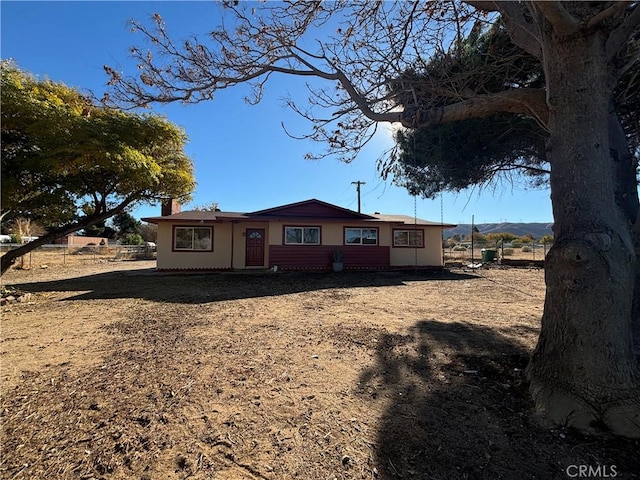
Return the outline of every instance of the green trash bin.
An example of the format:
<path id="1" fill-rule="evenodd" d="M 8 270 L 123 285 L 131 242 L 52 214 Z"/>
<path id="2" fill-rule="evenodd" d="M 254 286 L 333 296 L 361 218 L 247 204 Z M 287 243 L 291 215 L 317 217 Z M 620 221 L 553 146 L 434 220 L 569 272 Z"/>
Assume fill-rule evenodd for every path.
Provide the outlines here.
<path id="1" fill-rule="evenodd" d="M 493 262 L 495 259 L 497 254 L 497 250 L 487 249 L 482 249 L 481 252 L 482 262 Z"/>

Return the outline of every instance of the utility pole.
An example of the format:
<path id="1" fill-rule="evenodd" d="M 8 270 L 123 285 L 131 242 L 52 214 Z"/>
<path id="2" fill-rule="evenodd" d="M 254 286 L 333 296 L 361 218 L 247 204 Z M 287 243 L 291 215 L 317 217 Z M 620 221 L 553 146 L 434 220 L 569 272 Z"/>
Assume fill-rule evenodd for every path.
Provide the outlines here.
<path id="1" fill-rule="evenodd" d="M 358 213 L 361 213 L 361 185 L 367 184 L 365 183 L 367 182 L 359 181 L 353 181 L 355 182 L 351 182 L 351 183 L 356 185 L 358 198 Z"/>

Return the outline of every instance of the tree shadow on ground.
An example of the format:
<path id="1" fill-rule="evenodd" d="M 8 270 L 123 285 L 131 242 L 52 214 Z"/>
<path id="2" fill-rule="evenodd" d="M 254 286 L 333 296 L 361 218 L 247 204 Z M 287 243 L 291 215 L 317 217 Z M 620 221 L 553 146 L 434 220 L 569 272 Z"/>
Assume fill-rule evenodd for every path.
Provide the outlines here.
<path id="1" fill-rule="evenodd" d="M 443 272 L 407 272 L 403 271 L 322 273 L 310 272 L 289 272 L 273 273 L 267 272 L 245 273 L 192 274 L 188 275 L 172 274 L 157 274 L 149 270 L 109 272 L 86 276 L 50 281 L 10 284 L 23 292 L 35 293 L 59 291 L 80 292 L 66 300 L 79 300 L 137 298 L 161 302 L 196 304 L 239 299 L 265 297 L 329 289 L 342 288 L 389 286 L 399 286 L 411 281 L 448 280 L 452 281 L 477 279 L 479 277 L 462 273 Z"/>
<path id="2" fill-rule="evenodd" d="M 639 441 L 586 438 L 562 428 L 550 429 L 542 427 L 533 416 L 524 372 L 530 352 L 517 340 L 517 336 L 499 333 L 495 329 L 459 322 L 427 320 L 416 323 L 407 335 L 385 334 L 378 340 L 375 365 L 361 374 L 358 392 L 371 402 L 388 402 L 388 406 L 379 422 L 375 450 L 377 478 L 448 479 L 566 479 L 579 472 L 579 465 L 600 467 L 599 474 L 592 478 L 640 478 Z"/>

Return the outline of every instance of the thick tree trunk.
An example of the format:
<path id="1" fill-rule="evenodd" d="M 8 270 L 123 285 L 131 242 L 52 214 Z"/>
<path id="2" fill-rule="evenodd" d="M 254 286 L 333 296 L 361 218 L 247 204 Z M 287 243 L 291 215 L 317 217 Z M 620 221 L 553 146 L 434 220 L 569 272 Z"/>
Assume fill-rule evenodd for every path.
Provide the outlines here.
<path id="1" fill-rule="evenodd" d="M 545 43 L 544 66 L 547 80 L 550 117 L 549 159 L 552 167 L 550 179 L 554 221 L 555 242 L 547 257 L 545 268 L 547 290 L 540 337 L 528 369 L 531 391 L 537 408 L 548 420 L 590 432 L 606 427 L 619 435 L 640 438 L 640 375 L 632 350 L 632 313 L 636 260 L 629 222 L 616 199 L 617 167 L 611 159 L 608 123 L 609 102 L 612 91 L 604 50 L 604 41 L 595 33 L 587 37 L 557 38 Z"/>

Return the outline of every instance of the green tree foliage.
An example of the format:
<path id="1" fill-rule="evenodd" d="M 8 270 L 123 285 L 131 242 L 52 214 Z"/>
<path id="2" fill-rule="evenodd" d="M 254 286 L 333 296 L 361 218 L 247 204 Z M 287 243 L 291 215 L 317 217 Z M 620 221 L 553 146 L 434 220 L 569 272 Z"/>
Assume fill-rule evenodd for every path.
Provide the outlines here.
<path id="1" fill-rule="evenodd" d="M 471 119 L 438 126 L 430 129 L 400 130 L 394 135 L 398 149 L 395 155 L 380 163 L 383 176 L 393 175 L 394 183 L 407 189 L 411 194 L 431 198 L 444 191 L 458 192 L 474 185 L 484 185 L 496 179 L 499 173 L 512 178 L 517 169 L 525 170 L 527 178 L 533 186 L 542 185 L 546 177 L 540 176 L 548 171 L 531 144 L 527 145 L 529 140 L 544 145 L 544 137 L 534 135 L 540 131 L 531 120 L 503 115 L 496 115 L 483 120 Z M 521 156 L 513 158 L 514 152 L 518 152 Z"/>
<path id="2" fill-rule="evenodd" d="M 520 237 L 520 241 L 523 243 L 530 243 L 534 242 L 534 239 L 532 235 L 530 234 L 526 234 Z"/>
<path id="3" fill-rule="evenodd" d="M 120 242 L 123 245 L 143 245 L 144 241 L 141 235 L 136 233 L 127 233 L 121 237 Z"/>
<path id="4" fill-rule="evenodd" d="M 2 273 L 19 256 L 54 239 L 103 221 L 135 204 L 143 202 L 154 203 L 161 197 L 171 197 L 186 201 L 195 186 L 192 162 L 183 151 L 187 137 L 182 130 L 161 117 L 128 113 L 116 109 L 97 106 L 79 92 L 62 84 L 36 78 L 21 70 L 11 62 L 3 61 L 1 65 L 2 125 L 2 215 L 6 221 L 20 216 L 38 222 L 48 229 L 48 233 L 16 250 L 9 252 L 2 257 Z"/>
<path id="5" fill-rule="evenodd" d="M 506 232 L 500 232 L 496 233 L 491 233 L 487 234 L 487 241 L 491 243 L 499 244 L 504 243 L 508 243 L 516 239 L 518 237 L 512 233 Z"/>
<path id="6" fill-rule="evenodd" d="M 84 228 L 82 231 L 83 235 L 93 237 L 98 237 L 115 238 L 116 230 L 109 226 L 108 226 L 106 221 L 103 220 Z"/>
<path id="7" fill-rule="evenodd" d="M 554 240 L 554 237 L 551 235 L 544 235 L 540 240 L 540 242 L 544 245 L 549 245 L 553 244 Z"/>
<path id="8" fill-rule="evenodd" d="M 23 238 L 21 234 L 17 233 L 14 233 L 10 234 L 10 241 L 8 242 L 15 244 L 22 244 L 23 242 Z"/>
<path id="9" fill-rule="evenodd" d="M 431 198 L 443 191 L 460 191 L 474 185 L 484 186 L 500 179 L 520 181 L 531 187 L 547 186 L 549 169 L 546 154 L 547 129 L 531 116 L 501 112 L 481 118 L 471 118 L 423 128 L 405 128 L 394 133 L 397 147 L 389 157 L 379 163 L 384 176 L 393 175 L 394 183 L 405 187 L 411 194 Z M 544 86 L 544 72 L 540 60 L 515 45 L 511 40 L 501 20 L 483 31 L 484 22 L 478 22 L 466 39 L 454 44 L 448 52 L 441 52 L 426 63 L 419 61 L 395 80 L 390 88 L 400 94 L 400 101 L 406 111 L 428 108 L 440 108 L 460 101 L 460 97 L 480 92 L 496 94 L 507 89 L 540 88 Z M 639 156 L 638 141 L 640 134 L 640 77 L 638 71 L 640 64 L 636 64 L 618 80 L 615 98 L 616 108 L 635 156 L 636 169 Z"/>
<path id="10" fill-rule="evenodd" d="M 197 211 L 212 212 L 219 211 L 219 203 L 217 202 L 212 202 L 214 201 L 200 205 L 196 205 L 190 208 L 190 210 Z"/>
<path id="11" fill-rule="evenodd" d="M 473 185 L 482 185 L 493 180 L 497 175 L 525 169 L 533 183 L 540 184 L 543 180 L 539 177 L 548 171 L 544 154 L 546 134 L 543 128 L 532 118 L 516 114 L 499 113 L 483 118 L 470 118 L 430 127 L 401 129 L 395 135 L 398 149 L 381 164 L 383 175 L 393 174 L 394 182 L 405 187 L 412 193 L 431 198 L 442 191 L 459 191 Z M 457 101 L 454 96 L 438 94 L 444 90 L 451 92 L 477 92 L 496 93 L 505 89 L 505 85 L 520 88 L 540 88 L 545 80 L 538 60 L 517 47 L 511 42 L 500 21 L 492 25 L 488 32 L 482 32 L 481 23 L 476 24 L 468 38 L 454 44 L 449 52 L 436 55 L 426 64 L 420 61 L 390 85 L 391 90 L 399 92 L 399 99 L 406 111 L 427 107 L 438 108 Z"/>
<path id="12" fill-rule="evenodd" d="M 117 231 L 113 228 L 107 224 L 107 219 L 102 219 L 82 229 L 82 233 L 86 236 L 96 237 L 100 237 L 115 238 Z M 94 213 L 94 208 L 92 204 L 86 203 L 82 207 L 82 212 L 86 215 L 90 215 Z"/>
<path id="13" fill-rule="evenodd" d="M 111 219 L 111 223 L 112 223 L 116 231 L 118 236 L 124 236 L 130 234 L 141 234 L 141 222 L 133 217 L 132 215 L 127 212 L 122 212 L 117 214 Z"/>

